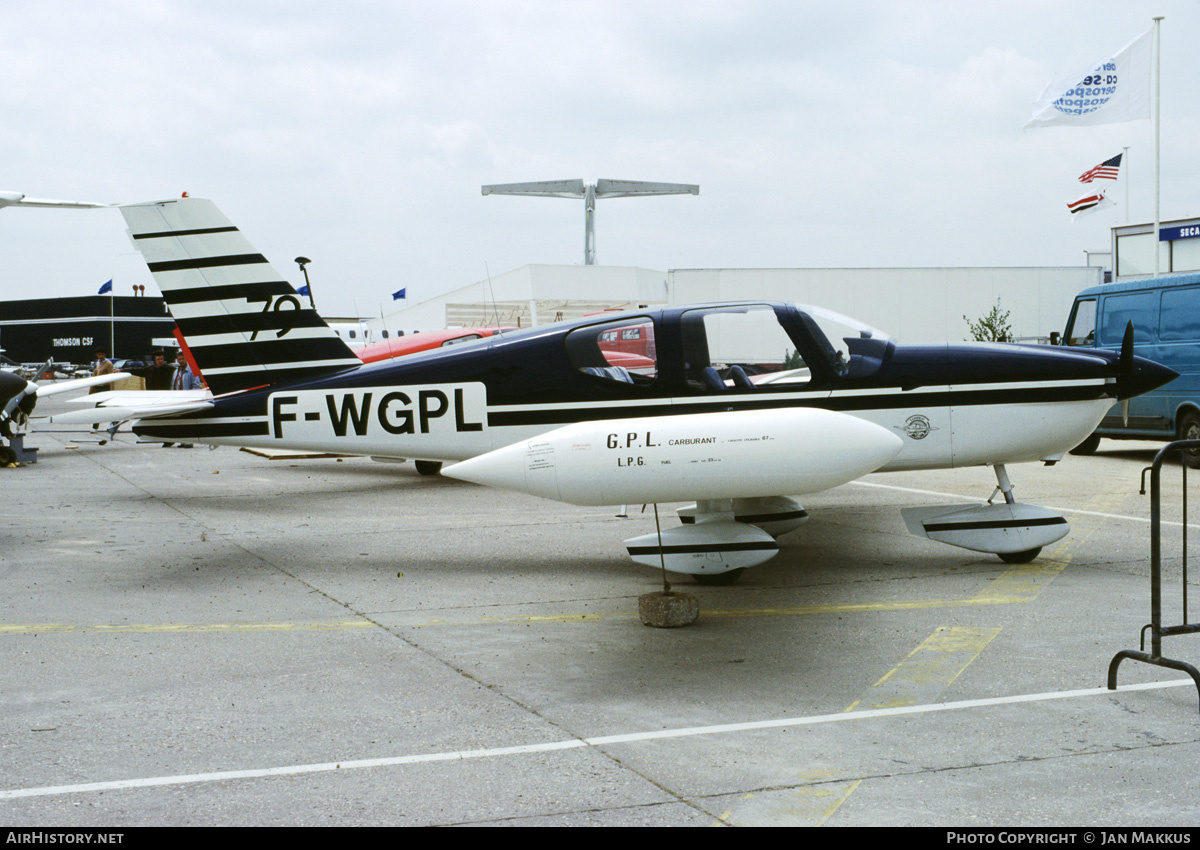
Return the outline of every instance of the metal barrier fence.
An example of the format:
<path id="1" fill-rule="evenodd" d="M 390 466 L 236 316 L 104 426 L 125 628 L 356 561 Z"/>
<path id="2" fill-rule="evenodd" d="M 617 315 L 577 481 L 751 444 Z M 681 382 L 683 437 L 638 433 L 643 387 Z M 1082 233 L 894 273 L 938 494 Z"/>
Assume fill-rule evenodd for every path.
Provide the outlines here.
<path id="1" fill-rule="evenodd" d="M 1200 670 L 1189 663 L 1162 656 L 1162 638 L 1172 636 L 1200 632 L 1200 623 L 1188 623 L 1187 580 L 1187 479 L 1188 463 L 1182 463 L 1182 604 L 1183 624 L 1164 627 L 1162 623 L 1161 555 L 1161 488 L 1160 473 L 1163 462 L 1168 456 L 1177 452 L 1200 452 L 1200 440 L 1183 440 L 1170 443 L 1161 449 L 1148 469 L 1151 473 L 1151 622 L 1141 629 L 1140 650 L 1122 650 L 1115 655 L 1109 665 L 1107 687 L 1112 690 L 1117 689 L 1117 670 L 1121 662 L 1127 658 L 1162 667 L 1183 671 L 1191 675 L 1200 696 Z M 1151 634 L 1151 651 L 1145 652 L 1145 640 L 1147 629 Z M 1145 470 L 1143 470 L 1141 493 L 1145 492 Z"/>

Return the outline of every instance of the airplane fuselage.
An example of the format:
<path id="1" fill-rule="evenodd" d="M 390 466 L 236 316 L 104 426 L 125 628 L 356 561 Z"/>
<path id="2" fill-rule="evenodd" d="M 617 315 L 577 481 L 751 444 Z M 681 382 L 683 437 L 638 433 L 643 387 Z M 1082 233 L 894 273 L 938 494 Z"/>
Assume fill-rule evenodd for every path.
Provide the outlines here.
<path id="1" fill-rule="evenodd" d="M 801 369 L 774 372 L 762 381 L 698 381 L 695 350 L 688 350 L 686 316 L 706 308 L 678 308 L 603 317 L 507 335 L 394 363 L 371 364 L 286 387 L 261 389 L 217 399 L 212 410 L 169 420 L 142 420 L 135 428 L 140 435 L 230 445 L 285 448 L 436 460 L 463 460 L 577 422 L 800 407 L 821 408 L 846 413 L 883 427 L 901 438 L 904 447 L 883 470 L 940 468 L 1056 458 L 1090 435 L 1117 395 L 1116 355 L 1007 344 L 899 345 L 887 339 L 847 339 L 840 357 L 798 306 L 774 303 L 755 307 L 772 310 L 805 362 Z M 611 379 L 611 369 L 580 367 L 569 348 L 592 328 L 636 328 L 654 324 L 656 372 L 636 381 Z M 654 440 L 653 435 L 613 434 L 614 451 L 625 449 L 628 463 L 637 463 L 637 446 Z M 1162 382 L 1163 370 L 1145 360 L 1135 364 L 1143 382 Z"/>

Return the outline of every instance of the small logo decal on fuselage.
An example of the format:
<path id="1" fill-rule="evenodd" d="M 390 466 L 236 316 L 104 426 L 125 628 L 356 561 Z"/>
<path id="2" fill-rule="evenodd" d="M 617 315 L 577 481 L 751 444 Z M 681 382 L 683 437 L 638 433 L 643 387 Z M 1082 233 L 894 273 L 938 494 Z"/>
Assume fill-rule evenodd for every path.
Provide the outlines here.
<path id="1" fill-rule="evenodd" d="M 912 440 L 921 440 L 928 436 L 930 432 L 935 431 L 939 429 L 931 425 L 930 421 L 926 416 L 917 414 L 909 417 L 903 426 L 896 425 L 892 427 L 907 434 Z"/>

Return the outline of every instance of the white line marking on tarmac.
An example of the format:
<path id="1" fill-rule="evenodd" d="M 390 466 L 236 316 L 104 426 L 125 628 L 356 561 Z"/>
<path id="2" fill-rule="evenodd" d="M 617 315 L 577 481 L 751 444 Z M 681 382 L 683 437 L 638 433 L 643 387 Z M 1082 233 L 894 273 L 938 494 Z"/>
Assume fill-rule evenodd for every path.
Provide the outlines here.
<path id="1" fill-rule="evenodd" d="M 1195 684 L 1189 679 L 1120 686 L 1115 692 L 1105 688 L 1094 688 L 857 711 L 793 718 L 662 730 L 508 747 L 424 754 L 256 769 L 226 771 L 19 789 L 0 790 L 0 800 L 79 793 L 131 789 L 273 777 L 445 761 L 468 760 L 537 753 L 646 741 L 846 722 L 1013 704 L 1096 696 L 1115 693 L 1179 687 Z"/>
<path id="2" fill-rule="evenodd" d="M 923 495 L 927 495 L 958 500 L 967 503 L 982 503 L 986 500 L 953 493 L 949 493 L 860 481 L 852 481 L 853 485 L 894 490 Z M 1150 518 L 1099 512 L 1064 507 L 1044 506 L 1050 510 L 1108 518 L 1132 521 L 1146 524 L 1150 524 Z M 1174 521 L 1161 520 L 1162 525 L 1181 527 L 1182 523 Z M 1200 524 L 1188 523 L 1189 528 L 1200 529 Z"/>

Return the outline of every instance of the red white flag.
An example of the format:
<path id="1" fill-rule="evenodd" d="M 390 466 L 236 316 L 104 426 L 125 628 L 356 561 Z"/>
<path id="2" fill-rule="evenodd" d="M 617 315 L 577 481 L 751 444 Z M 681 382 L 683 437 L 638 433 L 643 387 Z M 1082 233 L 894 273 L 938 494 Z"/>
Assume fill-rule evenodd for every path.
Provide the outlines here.
<path id="1" fill-rule="evenodd" d="M 1102 190 L 1101 192 L 1081 198 L 1073 202 L 1068 203 L 1067 205 L 1071 214 L 1076 217 L 1087 213 L 1092 212 L 1101 207 L 1109 205 L 1115 205 L 1115 202 L 1105 198 L 1105 194 Z"/>

